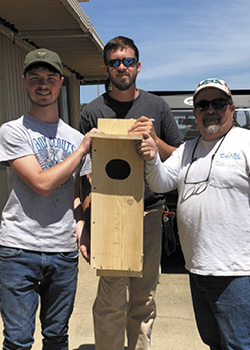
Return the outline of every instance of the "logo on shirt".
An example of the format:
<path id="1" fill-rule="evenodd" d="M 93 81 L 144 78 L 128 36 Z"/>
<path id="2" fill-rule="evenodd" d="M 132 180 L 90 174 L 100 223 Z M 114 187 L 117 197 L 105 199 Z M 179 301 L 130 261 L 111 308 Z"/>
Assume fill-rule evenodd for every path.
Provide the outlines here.
<path id="1" fill-rule="evenodd" d="M 229 159 L 240 160 L 241 158 L 240 154 L 238 154 L 234 152 L 235 153 L 231 152 L 227 152 L 229 153 L 220 153 L 220 158 L 225 159 Z"/>
<path id="2" fill-rule="evenodd" d="M 60 138 L 48 138 L 44 136 L 40 136 L 37 138 L 33 138 L 33 142 L 36 150 L 36 155 L 37 159 L 43 170 L 47 169 L 57 164 L 67 158 L 76 148 L 76 146 L 70 142 L 64 139 Z"/>

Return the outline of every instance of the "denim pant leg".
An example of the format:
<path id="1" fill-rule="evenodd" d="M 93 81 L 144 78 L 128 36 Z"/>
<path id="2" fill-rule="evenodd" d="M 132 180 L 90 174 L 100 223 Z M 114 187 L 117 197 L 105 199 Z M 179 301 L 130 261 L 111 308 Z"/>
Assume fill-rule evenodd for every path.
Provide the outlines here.
<path id="1" fill-rule="evenodd" d="M 41 297 L 41 312 L 40 316 L 42 325 L 42 332 L 44 337 L 43 344 L 43 350 L 68 350 L 68 323 L 73 307 L 76 289 L 78 266 L 78 252 L 49 254 L 43 253 L 31 252 L 23 250 L 1 247 L 0 254 L 1 312 L 4 324 L 4 338 L 3 350 L 29 350 L 34 340 L 33 337 L 35 325 L 35 317 L 38 304 L 38 298 L 39 292 Z"/>
<path id="2" fill-rule="evenodd" d="M 199 283 L 199 276 L 190 273 L 190 285 L 193 305 L 196 321 L 200 336 L 203 342 L 207 345 L 213 350 L 221 350 L 221 346 L 220 335 L 217 322 L 213 312 L 213 309 L 208 296 L 206 292 L 206 289 L 202 287 Z"/>
<path id="3" fill-rule="evenodd" d="M 49 254 L 43 254 L 43 278 L 39 289 L 41 300 L 41 306 L 40 317 L 42 326 L 43 342 L 43 350 L 68 350 L 68 322 L 73 310 L 77 282 L 78 266 L 78 251 L 69 253 Z"/>
<path id="4" fill-rule="evenodd" d="M 4 326 L 4 338 L 3 349 L 8 350 L 21 349 L 26 350 L 30 349 L 34 341 L 33 336 L 35 325 L 35 316 L 38 305 L 38 281 L 40 274 L 40 270 L 39 263 L 33 259 L 33 254 L 28 253 L 19 249 L 0 247 L 0 287 L 1 285 L 0 300 L 1 314 Z"/>
<path id="5" fill-rule="evenodd" d="M 201 276 L 190 274 L 191 289 L 193 300 L 195 313 L 198 326 L 203 341 L 213 350 L 246 350 L 250 349 L 250 276 L 236 277 Z"/>

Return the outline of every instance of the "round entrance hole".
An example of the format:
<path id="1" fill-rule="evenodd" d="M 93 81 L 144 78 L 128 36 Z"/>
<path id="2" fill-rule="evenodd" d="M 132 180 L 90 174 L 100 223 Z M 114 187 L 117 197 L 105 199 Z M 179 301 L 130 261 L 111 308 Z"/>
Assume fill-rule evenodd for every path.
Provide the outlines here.
<path id="1" fill-rule="evenodd" d="M 106 172 L 108 176 L 112 179 L 120 180 L 124 180 L 129 176 L 131 172 L 131 168 L 128 162 L 121 159 L 114 159 L 110 161 L 109 161 L 106 166 Z"/>

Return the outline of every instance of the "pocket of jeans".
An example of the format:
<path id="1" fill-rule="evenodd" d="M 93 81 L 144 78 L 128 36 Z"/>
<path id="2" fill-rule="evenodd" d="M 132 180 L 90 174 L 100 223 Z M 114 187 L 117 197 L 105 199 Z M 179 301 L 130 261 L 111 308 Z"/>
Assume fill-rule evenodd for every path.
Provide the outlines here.
<path id="1" fill-rule="evenodd" d="M 78 259 L 79 253 L 78 251 L 75 251 L 71 252 L 63 252 L 61 253 L 61 257 L 65 260 L 70 261 L 74 261 Z"/>
<path id="2" fill-rule="evenodd" d="M 11 258 L 19 255 L 20 253 L 21 255 L 22 249 L 11 248 L 11 247 L 0 246 L 0 258 L 5 259 Z"/>

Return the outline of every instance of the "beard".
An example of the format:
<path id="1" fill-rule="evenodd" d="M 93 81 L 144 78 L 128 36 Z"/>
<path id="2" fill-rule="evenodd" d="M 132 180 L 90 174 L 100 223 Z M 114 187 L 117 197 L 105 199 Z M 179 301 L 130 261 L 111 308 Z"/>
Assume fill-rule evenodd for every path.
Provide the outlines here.
<path id="1" fill-rule="evenodd" d="M 207 134 L 215 134 L 220 131 L 221 126 L 219 125 L 210 125 L 206 127 L 204 127 L 204 131 L 205 130 Z"/>
<path id="2" fill-rule="evenodd" d="M 211 115 L 205 115 L 202 121 L 203 123 L 203 127 L 204 131 L 208 134 L 215 134 L 219 132 L 221 128 L 221 117 L 218 115 L 215 114 Z"/>
<path id="3" fill-rule="evenodd" d="M 117 77 L 115 77 L 111 74 L 109 74 L 109 79 L 113 86 L 114 85 L 118 90 L 123 91 L 128 90 L 135 82 L 137 74 L 130 75 L 130 74 L 123 77 L 122 77 L 119 81 Z"/>

